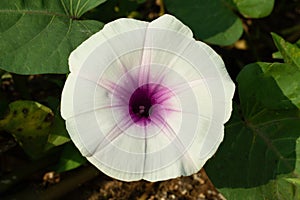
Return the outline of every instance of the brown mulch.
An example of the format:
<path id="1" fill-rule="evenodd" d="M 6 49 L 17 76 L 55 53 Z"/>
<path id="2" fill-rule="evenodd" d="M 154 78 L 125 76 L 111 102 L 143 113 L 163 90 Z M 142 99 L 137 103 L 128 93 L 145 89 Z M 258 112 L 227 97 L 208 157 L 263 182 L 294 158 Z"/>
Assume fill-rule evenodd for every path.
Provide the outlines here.
<path id="1" fill-rule="evenodd" d="M 185 177 L 182 177 L 165 181 L 157 182 L 153 183 L 145 181 L 125 182 L 101 176 L 88 183 L 83 185 L 75 191 L 74 191 L 66 195 L 70 199 L 102 200 L 128 200 L 126 199 L 135 200 L 226 200 L 214 187 L 208 178 L 204 170 L 201 171 L 193 175 Z"/>

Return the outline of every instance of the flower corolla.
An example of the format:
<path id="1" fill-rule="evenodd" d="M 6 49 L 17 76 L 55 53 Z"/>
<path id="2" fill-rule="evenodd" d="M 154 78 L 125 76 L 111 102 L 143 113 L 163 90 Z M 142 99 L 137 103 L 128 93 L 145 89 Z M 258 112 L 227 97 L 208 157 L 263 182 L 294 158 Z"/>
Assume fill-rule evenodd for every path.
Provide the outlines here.
<path id="1" fill-rule="evenodd" d="M 61 112 L 62 116 L 66 121 L 66 126 L 72 140 L 80 151 L 89 161 L 106 174 L 117 179 L 128 181 L 144 179 L 151 181 L 164 180 L 197 172 L 216 151 L 223 139 L 224 133 L 224 123 L 230 118 L 232 107 L 232 100 L 235 87 L 226 70 L 223 62 L 219 55 L 211 48 L 202 42 L 194 40 L 192 31 L 176 18 L 170 15 L 164 15 L 149 23 L 133 19 L 119 19 L 105 25 L 103 29 L 89 38 L 71 53 L 69 59 L 70 73 L 67 79 L 62 93 Z"/>

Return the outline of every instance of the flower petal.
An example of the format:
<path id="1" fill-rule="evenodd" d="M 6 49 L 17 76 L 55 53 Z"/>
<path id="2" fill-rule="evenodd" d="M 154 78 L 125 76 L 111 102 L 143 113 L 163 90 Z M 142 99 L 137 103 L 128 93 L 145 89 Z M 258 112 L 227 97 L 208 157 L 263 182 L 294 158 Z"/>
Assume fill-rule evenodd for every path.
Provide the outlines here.
<path id="1" fill-rule="evenodd" d="M 216 69 L 219 71 L 219 76 L 222 81 L 223 85 L 223 89 L 225 93 L 224 102 L 226 103 L 225 108 L 225 114 L 224 123 L 228 121 L 230 117 L 232 109 L 232 99 L 234 94 L 235 88 L 235 86 L 228 74 L 223 61 L 219 55 L 215 53 L 213 49 L 204 43 L 199 41 L 197 41 L 198 45 L 206 51 L 209 56 L 210 60 L 212 60 Z"/>
<path id="2" fill-rule="evenodd" d="M 193 34 L 191 30 L 185 25 L 173 16 L 168 14 L 166 14 L 156 19 L 151 22 L 149 28 L 154 29 L 160 29 L 169 30 L 183 35 L 187 37 L 192 38 Z"/>
<path id="3" fill-rule="evenodd" d="M 102 30 L 97 33 L 93 35 L 74 50 L 71 54 L 69 58 L 70 71 L 75 72 L 81 68 L 83 64 L 92 52 L 103 43 L 107 43 L 107 40 L 111 39 L 118 35 L 135 30 L 140 29 L 144 29 L 146 28 L 148 23 L 146 22 L 136 20 L 132 19 L 122 18 L 124 19 L 119 19 L 109 23 L 104 26 Z M 135 42 L 131 40 L 129 41 L 126 42 Z M 120 45 L 123 43 L 117 43 Z"/>
<path id="4" fill-rule="evenodd" d="M 73 95 L 75 88 L 76 81 L 76 77 L 72 72 L 68 77 L 66 81 L 62 92 L 61 103 L 61 114 L 62 118 L 66 120 L 68 118 L 74 115 L 73 110 L 74 107 L 73 102 Z"/>
<path id="5" fill-rule="evenodd" d="M 194 40 L 190 29 L 174 17 L 169 15 L 165 15 L 149 23 L 130 19 L 121 19 L 110 23 L 71 53 L 69 60 L 71 73 L 68 78 L 62 96 L 62 115 L 66 120 L 67 128 L 71 138 L 84 156 L 92 163 L 108 175 L 121 180 L 130 181 L 142 179 L 153 181 L 163 180 L 197 172 L 216 151 L 224 136 L 224 123 L 229 119 L 231 111 L 231 102 L 235 87 L 228 74 L 221 58 L 209 47 L 205 44 Z M 139 88 L 146 86 L 152 90 L 151 96 L 155 101 L 148 118 L 149 124 L 139 124 L 131 118 L 130 103 L 131 95 Z"/>

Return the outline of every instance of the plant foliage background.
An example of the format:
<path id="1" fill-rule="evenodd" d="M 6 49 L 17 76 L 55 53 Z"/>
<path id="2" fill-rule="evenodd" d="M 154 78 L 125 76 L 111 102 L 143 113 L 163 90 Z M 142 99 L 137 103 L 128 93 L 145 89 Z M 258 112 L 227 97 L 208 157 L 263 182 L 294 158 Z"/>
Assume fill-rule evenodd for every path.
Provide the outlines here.
<path id="1" fill-rule="evenodd" d="M 191 0 L 187 1 L 177 0 L 167 0 L 156 2 L 148 0 L 26 0 L 0 0 L 0 73 L 1 77 L 0 104 L 0 155 L 3 160 L 13 157 L 20 157 L 28 163 L 35 163 L 36 170 L 48 167 L 58 172 L 68 171 L 86 163 L 69 139 L 64 123 L 59 113 L 60 94 L 68 71 L 67 59 L 71 51 L 87 38 L 102 28 L 104 24 L 120 17 L 130 17 L 146 20 L 150 20 L 164 13 L 171 13 L 190 27 L 198 40 L 202 40 L 211 45 L 223 58 L 232 78 L 236 81 L 237 86 L 232 117 L 225 127 L 225 138 L 215 156 L 205 165 L 205 169 L 213 183 L 227 199 L 246 199 L 252 200 L 274 199 L 283 200 L 300 199 L 300 43 L 300 25 L 297 21 L 300 17 L 300 2 L 296 0 L 268 0 L 264 1 L 254 0 Z M 12 180 L 7 169 L 8 165 L 2 164 L 0 191 L 5 192 L 21 180 L 26 175 L 17 171 L 17 180 Z M 285 18 L 282 14 L 294 15 L 288 23 L 283 23 Z"/>

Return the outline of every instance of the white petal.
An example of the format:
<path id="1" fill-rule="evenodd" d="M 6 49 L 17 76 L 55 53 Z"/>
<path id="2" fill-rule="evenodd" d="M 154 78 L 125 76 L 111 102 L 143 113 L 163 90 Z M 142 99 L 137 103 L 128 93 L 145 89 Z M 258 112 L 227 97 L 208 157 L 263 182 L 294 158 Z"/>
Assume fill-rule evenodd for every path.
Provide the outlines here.
<path id="1" fill-rule="evenodd" d="M 143 178 L 144 165 L 145 153 L 145 140 L 137 139 L 138 138 L 133 138 L 125 134 L 122 134 L 117 138 L 113 141 L 109 143 L 105 148 L 97 150 L 97 152 L 92 156 L 87 158 L 89 161 L 106 173 L 110 176 L 118 179 L 126 181 L 130 181 L 139 180 Z"/>
<path id="2" fill-rule="evenodd" d="M 149 73 L 151 70 L 151 65 L 155 56 L 153 52 L 158 49 L 165 51 L 169 51 L 170 50 L 175 51 L 179 55 L 181 51 L 188 47 L 189 43 L 194 40 L 192 38 L 192 33 L 190 29 L 174 17 L 170 15 L 163 15 L 163 16 L 151 22 L 147 28 L 147 32 L 145 34 L 145 40 L 143 46 L 143 52 L 142 59 L 140 65 L 141 65 L 139 77 L 139 85 L 145 84 L 149 79 Z"/>
<path id="3" fill-rule="evenodd" d="M 93 81 L 97 83 L 101 79 L 109 80 L 112 82 L 118 82 L 119 78 L 129 71 L 133 68 L 139 66 L 141 62 L 145 37 L 146 28 L 142 29 L 135 29 L 116 36 L 112 38 L 108 39 L 104 42 L 99 44 L 95 49 L 86 56 L 86 60 L 80 64 L 81 68 L 76 71 L 79 75 Z M 80 53 L 77 48 L 74 52 L 74 56 L 78 52 Z M 70 61 L 72 61 L 74 57 L 70 56 Z M 78 62 L 75 59 L 74 62 Z M 72 66 L 71 62 L 70 64 L 71 68 Z M 134 40 L 131 39 L 134 38 Z"/>
<path id="4" fill-rule="evenodd" d="M 74 117 L 68 118 L 66 121 L 66 126 L 72 140 L 83 156 L 89 156 L 93 155 L 99 144 L 100 143 L 98 142 L 103 140 L 104 136 L 101 132 L 95 116 L 94 113 L 85 113 Z"/>
<path id="5" fill-rule="evenodd" d="M 62 101 L 61 105 L 62 109 L 62 115 L 64 119 L 66 119 L 88 112 L 92 112 L 95 110 L 112 108 L 114 105 L 111 104 L 110 94 L 111 94 L 109 90 L 100 86 L 96 84 L 92 81 L 81 77 L 77 75 L 76 77 L 72 72 L 68 78 L 62 94 Z"/>
<path id="6" fill-rule="evenodd" d="M 225 101 L 225 112 L 224 123 L 228 121 L 230 117 L 232 109 L 232 99 L 234 94 L 235 88 L 235 86 L 233 82 L 229 76 L 224 64 L 224 63 L 220 56 L 217 54 L 215 52 L 212 48 L 204 43 L 197 41 L 198 45 L 206 51 L 209 56 L 209 57 L 213 62 L 216 69 L 218 70 L 221 81 L 222 80 L 224 92 L 225 92 L 224 103 Z"/>
<path id="7" fill-rule="evenodd" d="M 66 81 L 62 92 L 61 103 L 61 114 L 63 118 L 63 119 L 67 120 L 66 119 L 74 115 L 73 110 L 73 102 L 74 96 L 73 96 L 75 88 L 76 81 L 76 77 L 75 75 L 71 73 L 68 77 Z"/>
<path id="8" fill-rule="evenodd" d="M 81 68 L 83 63 L 84 63 L 90 54 L 98 47 L 103 43 L 107 42 L 107 40 L 111 39 L 118 35 L 131 31 L 139 29 L 144 29 L 146 28 L 148 23 L 146 22 L 130 19 L 125 18 L 123 19 L 119 19 L 109 23 L 104 26 L 102 30 L 95 34 L 85 41 L 72 52 L 69 58 L 70 72 L 74 72 Z M 119 43 L 120 47 L 123 43 Z M 135 42 L 131 40 L 130 40 L 130 42 Z M 127 41 L 122 41 L 125 42 Z"/>
<path id="9" fill-rule="evenodd" d="M 154 29 L 160 29 L 169 30 L 174 32 L 179 33 L 188 37 L 192 38 L 193 34 L 191 30 L 185 25 L 183 23 L 173 16 L 168 14 L 166 14 L 154 20 L 150 23 L 149 28 Z"/>

